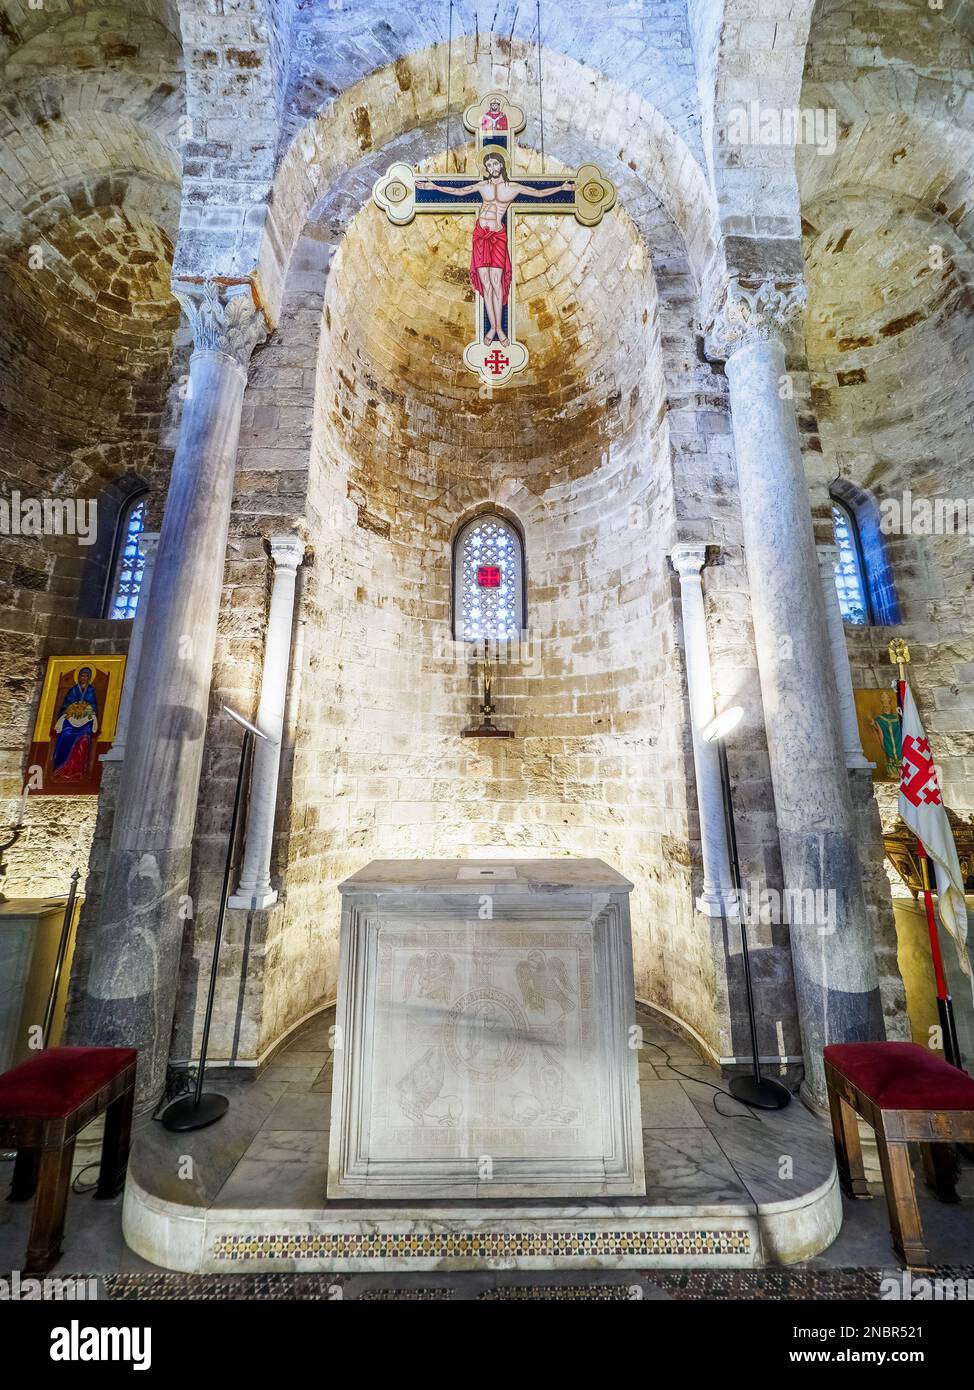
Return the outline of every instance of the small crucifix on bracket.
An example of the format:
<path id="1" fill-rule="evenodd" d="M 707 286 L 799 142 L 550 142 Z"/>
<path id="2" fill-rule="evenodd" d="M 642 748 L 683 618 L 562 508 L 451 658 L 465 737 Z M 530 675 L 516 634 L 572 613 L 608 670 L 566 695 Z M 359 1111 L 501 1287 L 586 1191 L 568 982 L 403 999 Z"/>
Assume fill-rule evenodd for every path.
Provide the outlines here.
<path id="1" fill-rule="evenodd" d="M 462 356 L 467 367 L 489 385 L 502 385 L 528 364 L 528 351 L 517 338 L 516 309 L 516 217 L 529 213 L 572 214 L 582 225 L 595 226 L 616 201 L 616 188 L 595 165 L 583 165 L 568 179 L 524 175 L 512 178 L 517 156 L 516 137 L 525 127 L 524 110 L 509 103 L 503 95 L 492 93 L 466 109 L 463 126 L 477 137 L 479 177 L 448 175 L 420 179 L 409 165 L 397 162 L 374 184 L 373 199 L 395 225 L 407 225 L 418 214 L 475 213 L 469 278 L 474 292 L 474 341 L 467 345 Z"/>

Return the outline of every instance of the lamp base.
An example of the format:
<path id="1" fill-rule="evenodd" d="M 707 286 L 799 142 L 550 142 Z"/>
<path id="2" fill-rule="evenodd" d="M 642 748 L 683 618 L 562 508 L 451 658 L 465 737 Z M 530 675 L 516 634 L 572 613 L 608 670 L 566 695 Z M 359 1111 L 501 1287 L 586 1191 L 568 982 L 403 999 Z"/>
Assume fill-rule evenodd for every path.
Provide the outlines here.
<path id="1" fill-rule="evenodd" d="M 197 1103 L 195 1095 L 181 1097 L 172 1103 L 162 1114 L 161 1122 L 165 1128 L 174 1131 L 190 1131 L 205 1127 L 222 1118 L 229 1108 L 229 1102 L 226 1097 L 213 1093 L 204 1093 Z"/>
<path id="2" fill-rule="evenodd" d="M 728 1084 L 728 1090 L 734 1098 L 752 1107 L 771 1110 L 784 1108 L 791 1102 L 792 1096 L 785 1086 L 771 1078 L 763 1077 L 758 1078 L 752 1075 L 742 1075 L 731 1078 Z"/>

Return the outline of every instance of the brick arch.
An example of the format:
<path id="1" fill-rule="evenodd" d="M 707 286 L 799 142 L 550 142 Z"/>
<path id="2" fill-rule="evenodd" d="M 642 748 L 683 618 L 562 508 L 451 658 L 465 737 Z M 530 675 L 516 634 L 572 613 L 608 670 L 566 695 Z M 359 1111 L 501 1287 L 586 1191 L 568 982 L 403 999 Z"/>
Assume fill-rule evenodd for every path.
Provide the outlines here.
<path id="1" fill-rule="evenodd" d="M 31 131 L 28 159 L 0 172 L 0 245 L 22 244 L 31 234 L 31 228 L 43 228 L 67 210 L 68 203 L 61 190 L 77 182 L 79 174 L 92 185 L 126 171 L 136 171 L 147 186 L 153 183 L 162 188 L 177 188 L 181 179 L 178 157 L 168 144 L 134 120 L 95 112 L 84 112 L 66 116 L 57 126 Z"/>
<path id="2" fill-rule="evenodd" d="M 934 221 L 940 218 L 967 244 L 974 247 L 974 224 L 968 214 L 974 200 L 974 132 L 900 116 L 896 120 L 877 118 L 859 123 L 849 141 L 841 141 L 832 160 L 810 155 L 799 165 L 805 233 L 814 228 L 817 211 L 838 199 L 867 196 L 888 199 L 892 211 L 899 203 L 913 210 L 925 209 Z"/>
<path id="3" fill-rule="evenodd" d="M 108 115 L 131 117 L 175 144 L 178 123 L 185 106 L 182 50 L 179 40 L 155 22 L 145 21 L 139 26 L 134 15 L 124 15 L 129 27 L 120 33 L 88 29 L 84 13 L 47 28 L 8 55 L 5 63 L 0 63 L 5 90 L 4 121 L 7 133 L 32 126 L 44 129 L 58 126 L 66 112 L 97 111 Z M 98 71 L 98 82 L 92 82 L 92 71 Z"/>
<path id="4" fill-rule="evenodd" d="M 386 164 L 399 157 L 403 147 L 415 147 L 417 133 L 427 135 L 425 152 L 428 157 L 443 149 L 442 94 L 435 82 L 411 86 L 409 104 L 401 108 L 390 97 L 390 84 L 397 82 L 393 64 L 337 96 L 327 109 L 306 124 L 293 138 L 280 162 L 271 192 L 269 215 L 257 254 L 257 275 L 260 291 L 272 315 L 276 314 L 291 253 L 312 209 L 346 170 L 379 151 Z M 599 162 L 614 181 L 634 183 L 654 192 L 679 230 L 697 285 L 708 283 L 718 277 L 718 243 L 707 181 L 702 166 L 660 111 L 619 83 L 609 81 L 561 53 L 545 54 L 545 80 L 569 82 L 577 92 L 596 91 L 590 102 L 579 99 L 566 117 L 557 110 L 546 121 L 546 148 L 552 151 L 581 140 L 599 154 Z M 472 100 L 488 80 L 475 61 L 458 66 L 455 53 L 453 78 L 456 109 Z M 442 68 L 445 85 L 445 45 L 410 56 L 410 64 Z M 186 246 L 189 261 L 199 245 Z"/>
<path id="5" fill-rule="evenodd" d="M 771 18 L 749 0 L 690 0 L 691 24 L 697 58 L 699 99 L 719 221 L 725 233 L 798 238 L 799 216 L 792 152 L 753 146 L 730 148 L 726 137 L 733 110 L 754 100 L 784 108 L 799 106 L 806 45 L 816 0 L 791 0 Z"/>
<path id="6" fill-rule="evenodd" d="M 0 27 L 0 61 L 4 60 L 43 33 L 75 17 L 91 19 L 94 14 L 105 13 L 133 14 L 155 21 L 176 37 L 181 39 L 179 0 L 118 0 L 113 4 L 109 0 L 93 9 L 91 0 L 44 0 L 44 4 L 36 8 L 18 4 L 16 16 L 11 16 L 8 6 L 4 7 L 3 21 Z"/>
<path id="7" fill-rule="evenodd" d="M 863 62 L 862 52 L 871 46 L 845 34 L 854 16 L 862 18 L 873 6 L 854 0 L 795 0 L 774 18 L 756 12 L 748 0 L 724 0 L 724 4 L 691 0 L 690 11 L 698 62 L 700 104 L 721 227 L 730 238 L 740 235 L 794 238 L 799 236 L 801 195 L 794 149 L 757 146 L 730 147 L 726 139 L 732 111 L 753 101 L 787 110 L 826 102 L 837 109 L 840 121 L 858 133 L 858 120 L 904 112 L 905 101 L 917 117 L 950 122 L 970 120 L 971 102 L 959 99 L 955 82 L 972 85 L 964 58 L 974 32 L 970 0 L 948 3 L 943 11 L 931 12 L 924 0 L 909 0 L 927 29 L 938 22 L 944 26 L 941 59 L 954 54 L 953 72 L 942 75 L 925 72 L 921 94 L 910 101 L 895 75 L 917 59 L 916 29 L 904 30 L 902 60 L 875 46 L 875 62 Z M 899 12 L 883 10 L 887 18 Z"/>

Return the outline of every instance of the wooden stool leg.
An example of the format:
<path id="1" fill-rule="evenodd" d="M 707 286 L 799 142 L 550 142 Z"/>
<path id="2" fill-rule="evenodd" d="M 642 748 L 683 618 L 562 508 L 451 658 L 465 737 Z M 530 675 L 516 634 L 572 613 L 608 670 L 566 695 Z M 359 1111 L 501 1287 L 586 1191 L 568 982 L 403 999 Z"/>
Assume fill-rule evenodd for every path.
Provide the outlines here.
<path id="1" fill-rule="evenodd" d="M 830 1085 L 827 1087 L 838 1173 L 841 1187 L 847 1196 L 866 1199 L 870 1196 L 863 1163 L 857 1117 L 854 1111 Z"/>
<path id="2" fill-rule="evenodd" d="M 956 1181 L 957 1171 L 953 1146 L 943 1143 L 923 1143 L 921 1147 L 924 1170 L 927 1182 L 940 1201 L 948 1203 L 957 1203 L 959 1199 L 956 1189 Z"/>
<path id="3" fill-rule="evenodd" d="M 11 1202 L 29 1201 L 34 1195 L 36 1188 L 37 1171 L 39 1160 L 39 1150 L 18 1147 L 10 1189 L 7 1200 Z"/>
<path id="4" fill-rule="evenodd" d="M 134 1101 L 134 1085 L 110 1103 L 106 1110 L 98 1184 L 95 1195 L 99 1199 L 113 1198 L 123 1187 L 130 1146 L 131 1126 Z"/>
<path id="5" fill-rule="evenodd" d="M 905 1142 L 888 1143 L 884 1134 L 877 1131 L 877 1143 L 883 1178 L 893 1244 L 896 1251 L 910 1268 L 929 1269 L 929 1255 L 924 1240 L 908 1146 Z"/>
<path id="6" fill-rule="evenodd" d="M 67 1199 L 70 1186 L 74 1147 L 73 1139 L 60 1148 L 46 1148 L 41 1150 L 37 1188 L 24 1273 L 32 1275 L 42 1275 L 48 1272 L 60 1255 Z"/>

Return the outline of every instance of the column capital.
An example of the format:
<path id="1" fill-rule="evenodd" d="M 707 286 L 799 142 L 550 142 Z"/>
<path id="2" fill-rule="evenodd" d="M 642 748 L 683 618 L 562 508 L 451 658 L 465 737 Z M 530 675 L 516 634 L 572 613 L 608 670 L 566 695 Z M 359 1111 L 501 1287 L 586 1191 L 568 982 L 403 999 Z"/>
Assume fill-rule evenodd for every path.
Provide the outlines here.
<path id="1" fill-rule="evenodd" d="M 277 569 L 281 568 L 295 570 L 302 564 L 305 552 L 305 541 L 298 536 L 293 534 L 278 534 L 267 538 L 271 556 Z"/>
<path id="2" fill-rule="evenodd" d="M 267 335 L 267 326 L 263 311 L 257 304 L 249 282 L 226 285 L 212 278 L 200 281 L 176 280 L 172 289 L 190 323 L 196 352 L 213 351 L 228 355 L 241 369 L 246 370 L 253 350 Z"/>
<path id="3" fill-rule="evenodd" d="M 670 559 L 681 580 L 699 574 L 705 564 L 707 547 L 707 543 L 694 542 L 677 544 L 670 550 Z"/>
<path id="4" fill-rule="evenodd" d="M 705 351 L 708 359 L 727 360 L 739 349 L 756 343 L 780 340 L 786 329 L 800 314 L 806 302 L 807 292 L 803 282 L 794 279 L 778 280 L 769 276 L 759 281 L 734 275 L 724 286 L 705 332 Z"/>
<path id="5" fill-rule="evenodd" d="M 828 542 L 816 543 L 816 552 L 821 567 L 832 575 L 840 560 L 840 549 L 836 544 Z"/>

